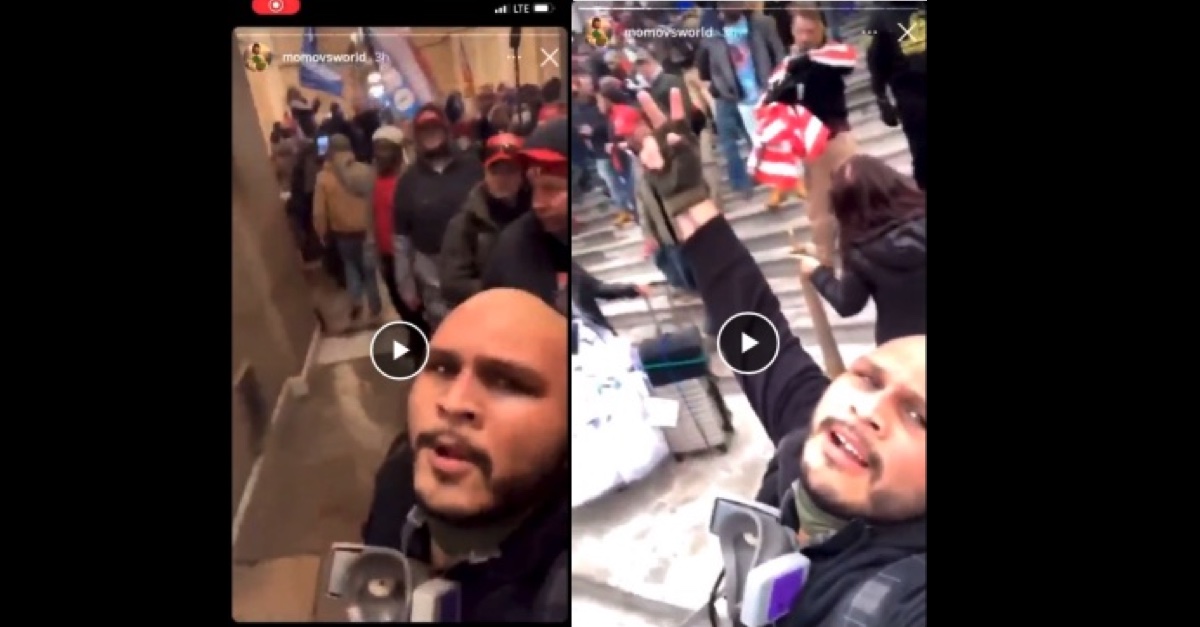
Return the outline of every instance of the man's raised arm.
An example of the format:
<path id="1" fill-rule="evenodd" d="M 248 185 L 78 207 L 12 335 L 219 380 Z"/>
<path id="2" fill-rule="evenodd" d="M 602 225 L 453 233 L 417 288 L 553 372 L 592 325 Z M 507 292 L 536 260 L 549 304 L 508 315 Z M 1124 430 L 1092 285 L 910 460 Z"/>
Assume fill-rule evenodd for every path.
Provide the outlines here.
<path id="1" fill-rule="evenodd" d="M 662 207 L 673 219 L 676 238 L 682 245 L 683 255 L 692 269 L 705 306 L 712 317 L 720 322 L 742 312 L 754 312 L 766 317 L 777 330 L 780 340 L 779 354 L 774 364 L 759 374 L 736 376 L 772 441 L 777 444 L 789 432 L 806 426 L 828 383 L 827 377 L 790 330 L 790 323 L 784 318 L 780 304 L 754 259 L 712 201 L 704 179 L 698 143 L 686 120 L 682 97 L 678 90 L 671 90 L 671 115 L 669 119 L 645 92 L 638 94 L 639 101 L 653 129 L 643 137 L 639 150 L 647 182 L 653 186 L 663 200 Z"/>

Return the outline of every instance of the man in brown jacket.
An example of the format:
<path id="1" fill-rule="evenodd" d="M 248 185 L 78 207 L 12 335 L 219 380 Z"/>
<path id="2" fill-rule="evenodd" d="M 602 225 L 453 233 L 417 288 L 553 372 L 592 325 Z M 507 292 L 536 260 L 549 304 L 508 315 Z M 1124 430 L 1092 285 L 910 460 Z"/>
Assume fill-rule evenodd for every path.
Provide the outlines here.
<path id="1" fill-rule="evenodd" d="M 318 173 L 314 193 L 314 229 L 326 246 L 335 246 L 343 262 L 347 293 L 352 304 L 351 316 L 352 324 L 358 322 L 374 324 L 381 320 L 382 302 L 376 278 L 374 244 L 371 232 L 372 217 L 371 204 L 374 174 L 369 167 L 356 161 L 350 138 L 340 134 L 330 136 L 328 153 L 322 170 Z M 360 321 L 364 291 L 369 309 L 369 318 Z"/>

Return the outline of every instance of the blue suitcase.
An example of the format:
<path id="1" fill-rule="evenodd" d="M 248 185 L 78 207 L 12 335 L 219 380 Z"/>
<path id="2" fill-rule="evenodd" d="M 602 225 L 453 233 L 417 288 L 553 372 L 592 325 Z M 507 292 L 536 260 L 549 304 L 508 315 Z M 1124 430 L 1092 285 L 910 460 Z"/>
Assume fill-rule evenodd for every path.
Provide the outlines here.
<path id="1" fill-rule="evenodd" d="M 644 301 L 654 320 L 657 337 L 639 342 L 637 348 L 639 358 L 650 382 L 653 396 L 678 401 L 680 416 L 674 427 L 662 429 L 669 448 L 677 462 L 688 456 L 713 450 L 723 453 L 728 451 L 729 439 L 733 433 L 732 416 L 720 392 L 716 379 L 708 369 L 709 359 L 702 334 L 696 325 L 684 326 L 675 323 L 680 330 L 668 332 L 664 331 L 655 311 L 651 298 L 647 297 Z M 665 298 L 674 318 L 677 312 L 668 286 Z"/>

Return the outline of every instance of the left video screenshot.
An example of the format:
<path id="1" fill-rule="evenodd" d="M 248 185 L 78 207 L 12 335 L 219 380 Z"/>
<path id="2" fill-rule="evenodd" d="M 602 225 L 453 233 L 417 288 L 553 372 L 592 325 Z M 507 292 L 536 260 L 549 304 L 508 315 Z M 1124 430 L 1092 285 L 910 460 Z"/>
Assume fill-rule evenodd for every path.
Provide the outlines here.
<path id="1" fill-rule="evenodd" d="M 568 403 L 569 201 L 570 175 L 566 96 L 569 3 L 422 6 L 420 11 L 397 11 L 395 4 L 360 1 L 246 0 L 231 13 L 232 258 L 232 572 L 231 615 L 237 622 L 566 622 L 569 612 L 570 492 Z"/>

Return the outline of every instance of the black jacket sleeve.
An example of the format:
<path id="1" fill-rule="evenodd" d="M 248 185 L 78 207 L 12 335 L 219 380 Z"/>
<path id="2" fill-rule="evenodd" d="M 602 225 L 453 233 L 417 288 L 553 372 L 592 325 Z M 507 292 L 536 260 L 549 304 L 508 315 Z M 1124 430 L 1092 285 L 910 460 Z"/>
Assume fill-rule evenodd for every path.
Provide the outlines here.
<path id="1" fill-rule="evenodd" d="M 535 622 L 564 622 L 568 620 L 570 611 L 570 586 L 569 553 L 563 552 L 556 560 L 547 574 L 545 582 L 539 591 L 535 609 L 538 618 Z"/>
<path id="2" fill-rule="evenodd" d="M 447 225 L 438 261 L 442 295 L 452 307 L 465 301 L 482 289 L 481 274 L 472 244 L 469 240 L 467 225 L 469 217 L 468 211 L 464 209 L 454 216 Z"/>
<path id="3" fill-rule="evenodd" d="M 500 231 L 492 250 L 489 261 L 482 269 L 481 284 L 481 289 L 486 290 L 501 287 L 511 287 L 510 283 L 505 273 L 510 264 L 504 262 L 509 256 L 510 252 L 517 245 L 513 242 L 516 238 L 514 227 L 521 223 L 519 219 Z"/>
<path id="4" fill-rule="evenodd" d="M 875 33 L 867 50 L 867 66 L 869 71 L 871 87 L 877 99 L 884 99 L 888 96 L 886 89 L 892 78 L 891 74 L 896 65 L 896 56 L 898 49 L 895 33 L 888 22 L 891 15 L 891 11 L 874 11 L 871 15 L 869 30 Z"/>
<path id="5" fill-rule="evenodd" d="M 635 286 L 627 284 L 613 284 L 598 282 L 595 294 L 596 298 L 602 300 L 612 300 L 634 298 L 641 296 Z"/>
<path id="6" fill-rule="evenodd" d="M 860 313 L 865 307 L 870 297 L 869 285 L 847 264 L 844 268 L 841 279 L 837 278 L 833 270 L 824 266 L 819 267 L 812 275 L 811 280 L 815 288 L 840 316 L 847 317 Z"/>
<path id="7" fill-rule="evenodd" d="M 365 545 L 388 547 L 399 550 L 401 545 L 403 525 L 408 513 L 402 504 L 405 499 L 398 497 L 405 492 L 404 481 L 411 482 L 411 473 L 405 471 L 404 466 L 412 464 L 412 454 L 404 454 L 393 442 L 393 449 L 385 459 L 376 474 L 371 503 L 367 517 L 361 528 L 362 540 Z M 406 445 L 408 438 L 401 438 Z"/>
<path id="8" fill-rule="evenodd" d="M 613 300 L 631 298 L 635 298 L 639 296 L 636 286 L 629 284 L 613 284 L 600 281 L 577 264 L 573 264 L 573 270 L 572 281 L 577 281 L 581 284 L 575 287 L 576 293 L 600 300 Z"/>
<path id="9" fill-rule="evenodd" d="M 807 427 L 829 381 L 821 369 L 801 345 L 784 316 L 779 302 L 754 259 L 723 216 L 719 216 L 696 231 L 682 246 L 684 258 L 693 270 L 703 302 L 710 316 L 719 323 L 739 313 L 750 311 L 759 313 L 769 319 L 779 334 L 780 342 L 778 357 L 771 367 L 758 375 L 737 375 L 738 381 L 772 441 L 776 446 L 790 433 Z"/>

